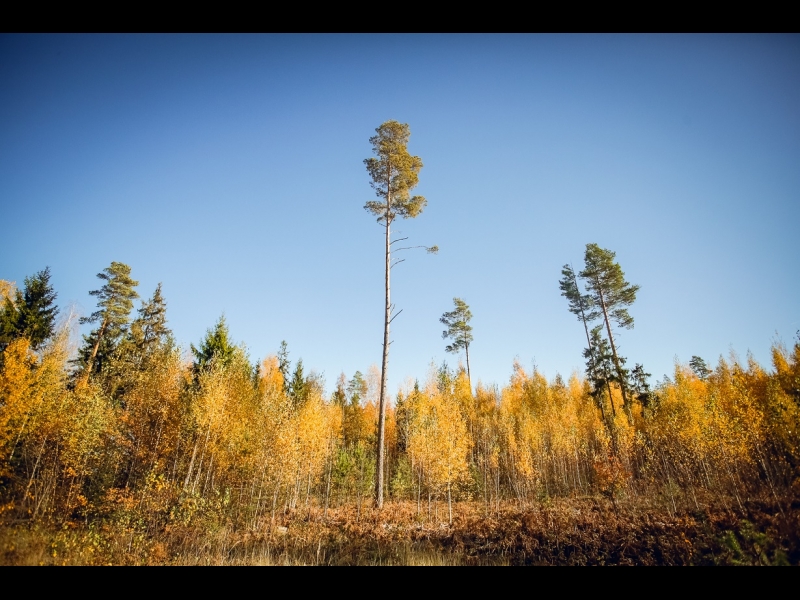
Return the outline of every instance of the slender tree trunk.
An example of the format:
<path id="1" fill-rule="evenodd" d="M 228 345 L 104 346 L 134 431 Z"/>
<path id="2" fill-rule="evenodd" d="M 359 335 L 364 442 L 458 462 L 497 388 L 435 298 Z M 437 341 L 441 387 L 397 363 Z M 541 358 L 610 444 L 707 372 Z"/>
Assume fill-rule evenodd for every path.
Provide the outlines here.
<path id="1" fill-rule="evenodd" d="M 104 319 L 100 329 L 98 332 L 98 336 L 87 365 L 84 379 L 84 383 L 88 382 L 89 377 L 91 373 L 95 359 L 99 349 L 100 344 L 106 328 L 108 324 L 108 318 L 107 315 Z"/>
<path id="2" fill-rule="evenodd" d="M 632 417 L 630 405 L 627 395 L 626 386 L 611 330 L 602 290 L 598 284 L 598 290 L 601 302 L 601 306 L 603 313 L 608 335 L 614 358 L 615 365 L 619 379 L 619 383 L 623 399 L 623 406 L 630 422 L 632 423 Z M 613 399 L 612 401 L 612 409 L 613 407 Z"/>
<path id="3" fill-rule="evenodd" d="M 471 382 L 470 368 L 469 355 L 468 349 L 469 345 L 468 343 L 465 343 L 465 347 L 466 359 L 467 369 L 468 379 L 470 387 L 470 392 L 472 391 Z"/>
<path id="4" fill-rule="evenodd" d="M 331 484 L 332 458 L 330 455 L 328 462 L 328 466 L 326 480 L 325 502 L 323 518 L 327 518 L 327 514 L 329 505 Z"/>
<path id="5" fill-rule="evenodd" d="M 452 525 L 453 521 L 452 512 L 452 508 L 451 487 L 451 483 L 448 479 L 448 488 L 447 492 L 448 496 L 448 506 L 449 520 L 449 524 Z"/>
<path id="6" fill-rule="evenodd" d="M 387 204 L 385 242 L 385 312 L 383 350 L 381 374 L 381 382 L 379 408 L 376 468 L 376 487 L 375 496 L 377 509 L 381 509 L 383 505 L 385 447 L 384 431 L 385 427 L 386 397 L 386 385 L 388 361 L 391 312 L 390 295 L 390 261 L 391 257 L 390 250 L 390 225 L 391 193 L 387 192 Z M 389 183 L 387 180 L 387 190 L 389 189 Z"/>
<path id="7" fill-rule="evenodd" d="M 587 321 L 583 307 L 583 302 L 575 275 L 571 263 L 570 267 L 573 277 L 573 282 L 578 294 L 578 302 L 581 313 L 581 320 L 584 325 L 588 348 L 593 366 L 591 375 L 594 376 L 596 365 L 596 361 L 593 348 L 588 330 L 588 326 Z M 604 410 L 602 399 L 599 400 L 602 417 L 611 431 L 613 437 L 613 422 L 610 426 Z M 612 410 L 613 412 L 613 401 L 610 384 L 606 376 L 606 384 L 609 394 L 609 399 L 611 403 Z"/>
<path id="8" fill-rule="evenodd" d="M 188 468 L 186 477 L 184 482 L 183 489 L 184 493 L 187 490 L 191 477 L 193 470 L 194 463 L 199 443 L 199 437 L 195 442 L 192 454 Z"/>
<path id="9" fill-rule="evenodd" d="M 28 494 L 34 482 L 37 470 L 45 449 L 46 444 L 48 440 L 48 436 L 45 436 L 44 440 L 42 444 L 35 463 L 23 497 L 23 502 L 28 498 Z"/>

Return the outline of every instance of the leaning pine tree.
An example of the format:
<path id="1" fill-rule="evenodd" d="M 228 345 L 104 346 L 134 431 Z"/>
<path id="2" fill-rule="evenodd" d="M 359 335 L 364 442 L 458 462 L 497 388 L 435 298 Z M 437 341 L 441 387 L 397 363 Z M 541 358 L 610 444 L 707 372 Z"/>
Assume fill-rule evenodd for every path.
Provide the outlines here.
<path id="1" fill-rule="evenodd" d="M 78 360 L 83 365 L 83 383 L 87 382 L 92 373 L 96 368 L 96 361 L 101 344 L 118 341 L 124 334 L 130 319 L 130 314 L 133 307 L 133 300 L 139 297 L 134 288 L 139 283 L 130 277 L 131 270 L 128 265 L 113 261 L 110 266 L 96 276 L 107 283 L 98 290 L 93 290 L 89 294 L 98 298 L 98 309 L 88 317 L 81 318 L 79 323 L 100 323 L 99 327 L 84 337 L 84 344 Z"/>
<path id="2" fill-rule="evenodd" d="M 600 247 L 596 244 L 587 244 L 585 254 L 585 269 L 578 274 L 585 282 L 593 303 L 602 313 L 611 349 L 618 382 L 620 386 L 625 410 L 629 420 L 632 420 L 631 404 L 627 388 L 628 374 L 623 368 L 624 361 L 618 354 L 611 328 L 611 320 L 619 327 L 629 329 L 633 328 L 634 321 L 626 309 L 635 301 L 639 286 L 628 283 L 619 264 L 614 261 L 615 253 Z"/>
<path id="3" fill-rule="evenodd" d="M 584 326 L 587 342 L 587 347 L 585 354 L 587 361 L 587 373 L 595 388 L 593 393 L 597 399 L 604 421 L 608 427 L 612 429 L 611 423 L 606 415 L 601 395 L 602 395 L 601 387 L 604 384 L 608 391 L 609 399 L 613 413 L 613 400 L 608 376 L 604 377 L 598 371 L 601 362 L 595 350 L 596 342 L 593 344 L 589 331 L 589 323 L 598 318 L 600 314 L 593 302 L 591 295 L 581 293 L 576 276 L 571 264 L 565 264 L 562 269 L 563 278 L 558 282 L 563 296 L 568 300 L 570 312 L 577 316 Z M 595 339 L 599 339 L 599 331 L 593 332 Z"/>
<path id="4" fill-rule="evenodd" d="M 376 135 L 370 138 L 374 155 L 364 161 L 371 179 L 370 184 L 379 199 L 366 202 L 364 208 L 377 217 L 377 221 L 385 228 L 385 286 L 384 327 L 378 425 L 375 498 L 377 507 L 382 509 L 383 501 L 385 448 L 384 436 L 386 407 L 386 389 L 390 323 L 393 318 L 390 297 L 391 243 L 391 223 L 397 218 L 415 218 L 421 213 L 427 202 L 423 196 L 411 196 L 410 191 L 418 184 L 418 174 L 423 165 L 420 157 L 409 154 L 407 147 L 410 134 L 408 125 L 391 120 L 385 122 L 376 129 Z"/>
<path id="5" fill-rule="evenodd" d="M 463 348 L 466 354 L 467 377 L 471 387 L 471 380 L 469 356 L 469 345 L 473 341 L 472 328 L 469 324 L 472 314 L 469 307 L 463 299 L 459 298 L 453 298 L 454 306 L 454 310 L 444 313 L 440 319 L 440 323 L 446 325 L 447 329 L 443 331 L 442 335 L 443 339 L 453 339 L 452 343 L 445 348 L 447 352 L 456 354 Z"/>

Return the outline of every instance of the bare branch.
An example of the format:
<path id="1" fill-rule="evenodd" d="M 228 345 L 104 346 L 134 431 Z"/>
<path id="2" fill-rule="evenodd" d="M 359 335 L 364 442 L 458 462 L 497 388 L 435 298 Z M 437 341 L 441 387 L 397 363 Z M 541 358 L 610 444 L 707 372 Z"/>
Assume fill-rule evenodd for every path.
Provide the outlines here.
<path id="1" fill-rule="evenodd" d="M 428 247 L 423 245 L 419 245 L 417 246 L 405 247 L 396 249 L 393 251 L 398 252 L 404 250 L 420 248 L 424 248 L 431 253 L 432 249 L 434 252 L 438 252 L 438 246 L 436 246 Z"/>

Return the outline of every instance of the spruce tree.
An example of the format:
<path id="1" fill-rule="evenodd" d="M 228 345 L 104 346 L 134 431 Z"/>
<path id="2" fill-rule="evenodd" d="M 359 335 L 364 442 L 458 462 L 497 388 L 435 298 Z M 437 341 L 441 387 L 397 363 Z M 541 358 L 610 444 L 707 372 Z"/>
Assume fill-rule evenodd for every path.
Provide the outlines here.
<path id="1" fill-rule="evenodd" d="M 289 376 L 291 365 L 289 358 L 288 346 L 286 341 L 282 340 L 277 354 L 278 362 L 278 368 L 282 375 L 284 393 L 288 394 L 290 387 L 290 380 Z"/>
<path id="2" fill-rule="evenodd" d="M 356 407 L 360 406 L 361 400 L 366 397 L 367 391 L 367 383 L 361 372 L 357 370 L 347 385 L 347 391 L 349 395 L 349 401 L 352 406 Z"/>
<path id="3" fill-rule="evenodd" d="M 618 381 L 614 365 L 613 358 L 608 341 L 602 335 L 602 324 L 592 328 L 589 337 L 589 347 L 583 351 L 583 355 L 586 360 L 586 371 L 592 386 L 592 395 L 595 399 L 609 428 L 613 432 L 613 420 L 609 421 L 605 409 L 605 404 L 603 400 L 603 391 L 607 390 L 613 418 L 616 414 L 611 389 L 611 383 Z"/>
<path id="4" fill-rule="evenodd" d="M 298 359 L 291 381 L 289 393 L 296 406 L 302 405 L 306 400 L 308 389 L 308 383 L 304 375 L 303 363 L 302 359 Z"/>
<path id="5" fill-rule="evenodd" d="M 46 268 L 30 277 L 26 277 L 24 283 L 24 290 L 15 290 L 13 301 L 10 293 L 4 298 L 3 305 L 0 309 L 0 350 L 4 350 L 7 345 L 16 338 L 24 337 L 28 339 L 33 350 L 37 350 L 53 335 L 58 308 L 54 304 L 57 294 L 50 283 L 50 267 Z"/>
<path id="6" fill-rule="evenodd" d="M 131 323 L 129 338 L 141 356 L 151 355 L 156 349 L 171 343 L 172 331 L 167 327 L 166 314 L 166 303 L 162 294 L 162 284 L 159 283 L 151 298 L 147 302 L 143 302 L 138 311 L 138 317 Z"/>
<path id="7" fill-rule="evenodd" d="M 229 331 L 223 314 L 212 329 L 207 330 L 206 334 L 199 347 L 190 344 L 191 350 L 195 357 L 194 366 L 195 374 L 209 367 L 213 360 L 226 367 L 232 361 L 236 348 L 231 342 L 229 338 Z"/>
<path id="8" fill-rule="evenodd" d="M 643 366 L 637 363 L 631 373 L 631 381 L 630 386 L 636 396 L 636 398 L 644 408 L 649 408 L 653 402 L 654 397 L 647 379 L 651 377 L 651 373 L 646 373 Z"/>

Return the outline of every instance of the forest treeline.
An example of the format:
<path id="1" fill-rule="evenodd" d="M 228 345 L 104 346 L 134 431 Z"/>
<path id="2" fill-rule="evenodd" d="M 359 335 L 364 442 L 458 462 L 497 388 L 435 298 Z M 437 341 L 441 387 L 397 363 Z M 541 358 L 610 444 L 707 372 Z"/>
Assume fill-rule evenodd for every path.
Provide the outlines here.
<path id="1" fill-rule="evenodd" d="M 386 120 L 370 139 L 373 156 L 364 160 L 375 197 L 363 206 L 384 230 L 384 316 L 381 366 L 338 378 L 329 396 L 321 377 L 292 361 L 285 341 L 274 355 L 252 364 L 243 345 L 233 342 L 223 317 L 186 354 L 171 335 L 161 285 L 134 310 L 139 294 L 129 266 L 115 261 L 98 274 L 97 310 L 77 320 L 59 317 L 48 268 L 25 279 L 21 288 L 0 279 L 0 563 L 93 562 L 92 555 L 129 563 L 199 560 L 216 543 L 223 561 L 259 542 L 267 561 L 276 536 L 283 536 L 284 559 L 293 543 L 295 563 L 360 564 L 366 547 L 374 546 L 375 562 L 390 561 L 433 533 L 416 528 L 433 524 L 444 547 L 457 548 L 468 558 L 510 550 L 516 562 L 548 564 L 692 564 L 696 554 L 713 562 L 768 564 L 800 561 L 800 336 L 791 349 L 773 344 L 771 368 L 732 356 L 712 365 L 697 356 L 654 385 L 640 362 L 629 368 L 618 344 L 619 330 L 634 327 L 630 312 L 640 287 L 628 282 L 612 251 L 587 243 L 582 270 L 564 264 L 558 287 L 585 333 L 585 372 L 550 379 L 517 363 L 506 386 L 487 385 L 471 378 L 472 311 L 462 297 L 440 318 L 449 353 L 466 355 L 466 367 L 433 366 L 390 397 L 387 384 L 391 323 L 399 313 L 391 300 L 390 271 L 405 260 L 396 253 L 424 249 L 434 255 L 439 247 L 413 244 L 395 249 L 391 226 L 396 219 L 417 218 L 428 201 L 414 194 L 423 160 L 408 153 L 409 126 Z M 80 323 L 93 326 L 75 350 L 69 345 Z M 686 535 L 704 539 L 697 553 Z M 768 523 L 758 527 L 732 514 Z M 200 548 L 193 558 L 185 553 L 187 547 Z M 400 522 L 385 522 L 392 510 Z M 642 517 L 640 507 L 656 507 Z M 301 523 L 320 525 L 313 532 Z"/>
<path id="2" fill-rule="evenodd" d="M 374 505 L 378 372 L 340 376 L 329 397 L 317 375 L 305 375 L 301 359 L 292 366 L 286 344 L 274 355 L 253 366 L 243 346 L 232 343 L 224 319 L 219 320 L 186 360 L 168 328 L 161 286 L 134 312 L 135 285 L 127 265 L 114 263 L 99 275 L 98 311 L 83 320 L 96 326 L 72 356 L 68 345 L 75 321 L 56 327 L 55 297 L 47 269 L 26 280 L 22 291 L 4 282 L 0 332 L 0 517 L 5 522 L 60 522 L 111 519 L 147 536 L 171 527 L 217 521 L 253 531 L 271 527 L 284 513 L 312 507 L 323 513 L 348 504 L 360 515 Z M 676 364 L 674 374 L 641 394 L 612 376 L 601 378 L 593 371 L 598 361 L 588 360 L 588 374 L 548 379 L 515 363 L 510 381 L 502 387 L 470 383 L 466 369 L 440 366 L 398 392 L 387 409 L 385 478 L 389 501 L 411 503 L 420 517 L 452 520 L 460 502 L 469 501 L 490 513 L 509 501 L 523 507 L 558 497 L 644 498 L 674 506 L 721 504 L 734 508 L 755 496 L 797 496 L 800 470 L 800 340 L 790 349 L 774 344 L 770 370 L 751 359 L 721 358 L 713 369 L 697 358 L 691 365 Z"/>

